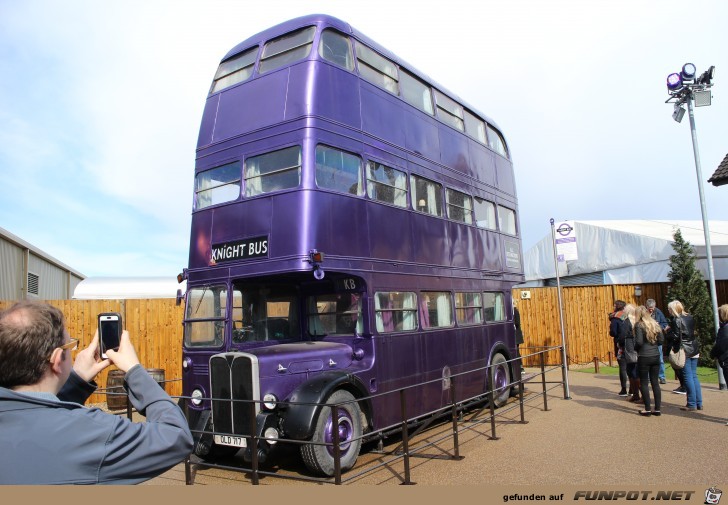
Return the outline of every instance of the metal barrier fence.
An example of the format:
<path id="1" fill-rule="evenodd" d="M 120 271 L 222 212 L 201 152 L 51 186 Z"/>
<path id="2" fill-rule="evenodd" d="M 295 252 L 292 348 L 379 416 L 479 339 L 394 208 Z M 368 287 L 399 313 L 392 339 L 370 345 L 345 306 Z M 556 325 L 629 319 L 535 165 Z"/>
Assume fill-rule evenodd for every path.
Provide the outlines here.
<path id="1" fill-rule="evenodd" d="M 391 391 L 336 404 L 296 402 L 278 402 L 279 406 L 302 405 L 330 408 L 332 419 L 338 419 L 339 410 L 347 403 L 357 403 L 389 395 L 399 395 L 400 421 L 398 426 L 391 426 L 361 435 L 348 441 L 379 441 L 378 451 L 390 458 L 373 466 L 362 468 L 355 466 L 347 472 L 345 478 L 341 470 L 341 444 L 338 430 L 332 430 L 333 439 L 330 443 L 284 439 L 272 439 L 257 435 L 256 405 L 263 404 L 262 400 L 232 400 L 228 398 L 205 398 L 202 400 L 246 403 L 249 407 L 251 433 L 246 436 L 246 447 L 250 449 L 250 467 L 229 466 L 201 460 L 191 455 L 185 459 L 185 480 L 187 485 L 194 484 L 192 466 L 221 469 L 250 474 L 251 484 L 258 485 L 261 476 L 266 476 L 304 481 L 339 485 L 347 483 L 399 460 L 403 460 L 402 484 L 412 485 L 410 459 L 427 448 L 449 438 L 453 440 L 452 453 L 448 459 L 455 461 L 463 459 L 460 455 L 459 434 L 478 425 L 490 423 L 490 440 L 497 440 L 497 418 L 494 398 L 495 392 L 492 388 L 478 395 L 458 400 L 455 395 L 455 384 L 457 380 L 470 374 L 484 372 L 489 376 L 493 364 L 483 367 L 452 375 L 449 384 L 451 403 L 446 406 L 415 417 L 408 417 L 406 409 L 408 395 L 415 389 L 431 383 L 443 382 L 442 378 L 424 382 Z M 334 465 L 334 477 L 315 477 L 299 475 L 283 475 L 261 469 L 257 448 L 260 440 L 284 444 L 328 446 L 333 453 Z M 543 348 L 538 351 L 508 361 L 512 370 L 520 371 L 522 361 L 531 358 L 539 363 L 538 371 L 527 375 L 514 373 L 520 377 L 506 385 L 510 389 L 517 386 L 518 403 L 506 405 L 497 411 L 502 414 L 516 408 L 520 409 L 520 423 L 525 424 L 525 404 L 531 402 L 524 399 L 524 382 L 535 383 L 540 381 L 541 391 L 532 398 L 543 397 L 543 411 L 549 411 L 547 392 L 560 386 L 564 389 L 564 399 L 568 399 L 568 369 L 565 363 L 546 365 L 546 355 L 560 346 Z M 410 440 L 438 421 L 443 422 L 448 417 L 452 427 L 451 431 L 437 439 L 415 448 L 410 447 Z M 398 433 L 402 440 L 397 448 L 387 453 L 383 452 L 382 443 L 386 437 L 395 437 Z M 546 373 L 561 368 L 562 381 L 546 381 Z M 240 434 L 193 430 L 193 435 L 219 435 L 240 437 Z M 133 409 L 127 398 L 126 416 L 132 420 Z M 182 396 L 172 396 L 185 405 L 190 398 Z M 487 408 L 488 416 L 482 419 L 478 418 Z M 106 392 L 110 395 L 126 395 L 126 393 Z M 181 379 L 170 379 L 163 382 L 173 382 Z M 472 414 L 469 419 L 464 418 L 466 413 Z"/>

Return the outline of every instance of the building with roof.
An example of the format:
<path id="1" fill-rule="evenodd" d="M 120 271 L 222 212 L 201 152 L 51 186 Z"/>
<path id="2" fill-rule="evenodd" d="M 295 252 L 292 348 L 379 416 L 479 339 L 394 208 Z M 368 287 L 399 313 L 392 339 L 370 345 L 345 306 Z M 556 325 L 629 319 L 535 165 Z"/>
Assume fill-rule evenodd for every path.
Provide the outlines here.
<path id="1" fill-rule="evenodd" d="M 70 299 L 77 285 L 85 278 L 83 274 L 61 262 L 43 251 L 4 229 L 0 227 L 0 300 L 38 299 L 43 300 Z"/>
<path id="2" fill-rule="evenodd" d="M 679 228 L 684 239 L 692 245 L 696 253 L 696 265 L 707 280 L 708 276 L 705 239 L 701 221 L 637 220 L 619 221 L 574 221 L 578 260 L 558 262 L 561 285 L 594 285 L 660 283 L 668 283 L 669 257 L 675 253 L 672 246 L 674 231 Z M 550 233 L 524 254 L 525 286 L 556 286 L 553 240 Z M 728 221 L 709 221 L 711 249 L 716 280 L 728 280 Z"/>
<path id="3" fill-rule="evenodd" d="M 708 181 L 715 186 L 719 186 L 723 185 L 728 184 L 728 154 L 720 164 L 714 173 Z"/>

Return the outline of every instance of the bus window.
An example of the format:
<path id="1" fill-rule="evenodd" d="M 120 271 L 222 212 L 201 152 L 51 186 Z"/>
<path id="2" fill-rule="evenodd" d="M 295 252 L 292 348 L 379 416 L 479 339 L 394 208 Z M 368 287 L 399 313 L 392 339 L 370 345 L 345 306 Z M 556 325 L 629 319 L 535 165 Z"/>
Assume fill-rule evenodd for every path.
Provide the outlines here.
<path id="1" fill-rule="evenodd" d="M 481 293 L 457 292 L 455 295 L 456 317 L 459 325 L 465 325 L 481 324 L 483 321 L 483 307 Z"/>
<path id="2" fill-rule="evenodd" d="M 450 292 L 422 292 L 420 302 L 420 313 L 422 320 L 422 329 L 430 328 L 453 327 L 452 310 L 452 302 Z"/>
<path id="3" fill-rule="evenodd" d="M 308 317 L 308 331 L 311 336 L 343 335 L 360 334 L 363 330 L 363 321 L 361 315 L 361 298 L 359 294 L 349 293 L 312 296 L 307 299 Z"/>
<path id="4" fill-rule="evenodd" d="M 368 163 L 367 178 L 367 195 L 374 200 L 380 201 L 407 208 L 407 178 L 405 173 L 399 170 L 377 163 L 371 161 Z"/>
<path id="5" fill-rule="evenodd" d="M 218 347 L 222 345 L 224 340 L 225 321 L 227 300 L 227 290 L 225 286 L 209 286 L 207 287 L 190 289 L 188 293 L 187 302 L 185 310 L 184 335 L 184 343 L 186 347 Z"/>
<path id="6" fill-rule="evenodd" d="M 245 163 L 245 196 L 254 196 L 279 190 L 297 187 L 300 183 L 301 165 L 301 146 L 294 146 L 247 159 Z"/>
<path id="7" fill-rule="evenodd" d="M 351 71 L 354 67 L 351 44 L 349 38 L 336 31 L 329 29 L 322 31 L 319 47 L 319 53 L 322 58 L 326 60 Z"/>
<path id="8" fill-rule="evenodd" d="M 464 116 L 465 130 L 466 134 L 484 144 L 487 144 L 485 123 L 476 116 L 465 109 Z"/>
<path id="9" fill-rule="evenodd" d="M 474 207 L 476 223 L 478 227 L 492 230 L 496 230 L 496 217 L 495 206 L 492 202 L 475 197 L 474 202 Z"/>
<path id="10" fill-rule="evenodd" d="M 368 81 L 394 94 L 398 94 L 398 85 L 397 68 L 394 63 L 378 54 L 364 45 L 357 43 L 356 48 L 357 57 L 359 64 L 359 72 L 361 76 Z"/>
<path id="11" fill-rule="evenodd" d="M 434 114 L 431 91 L 430 87 L 423 82 L 404 70 L 400 68 L 399 80 L 401 96 L 407 102 L 420 110 L 434 116 Z"/>
<path id="12" fill-rule="evenodd" d="M 485 316 L 486 321 L 490 322 L 497 321 L 506 321 L 503 294 L 499 292 L 485 292 L 483 296 L 484 300 Z"/>
<path id="13" fill-rule="evenodd" d="M 316 183 L 318 187 L 338 191 L 355 195 L 361 195 L 361 160 L 358 156 L 319 144 L 316 148 Z"/>
<path id="14" fill-rule="evenodd" d="M 516 227 L 515 212 L 508 208 L 498 205 L 498 219 L 500 231 L 506 233 L 513 235 L 516 235 Z"/>
<path id="15" fill-rule="evenodd" d="M 470 196 L 464 193 L 450 189 L 447 189 L 446 194 L 448 217 L 452 220 L 468 224 L 472 224 L 472 201 Z"/>
<path id="16" fill-rule="evenodd" d="M 214 77 L 213 83 L 210 90 L 210 94 L 221 90 L 248 79 L 251 77 L 258 50 L 258 47 L 254 47 L 228 60 L 221 63 Z"/>
<path id="17" fill-rule="evenodd" d="M 202 172 L 198 173 L 195 179 L 195 194 L 194 209 L 199 210 L 209 206 L 218 204 L 237 199 L 240 195 L 241 171 L 241 162 L 235 162 L 226 165 Z"/>
<path id="18" fill-rule="evenodd" d="M 234 285 L 232 335 L 233 343 L 238 343 L 277 340 L 301 340 L 298 313 L 298 296 L 294 286 L 278 286 L 272 287 L 246 283 Z"/>
<path id="19" fill-rule="evenodd" d="M 307 57 L 310 53 L 315 31 L 315 27 L 311 26 L 285 35 L 274 39 L 266 43 L 262 51 L 259 72 L 261 74 L 271 71 Z"/>
<path id="20" fill-rule="evenodd" d="M 375 294 L 375 306 L 376 328 L 379 333 L 387 333 L 403 331 L 413 331 L 417 329 L 417 319 L 416 294 L 412 292 L 379 292 Z"/>
<path id="21" fill-rule="evenodd" d="M 455 128 L 461 131 L 464 131 L 464 114 L 463 107 L 453 100 L 436 90 L 434 90 L 437 104 L 438 117 L 446 123 Z"/>
<path id="22" fill-rule="evenodd" d="M 502 156 L 508 158 L 508 155 L 504 139 L 500 133 L 488 124 L 487 128 L 488 134 L 488 144 L 490 148 Z"/>
<path id="23" fill-rule="evenodd" d="M 442 216 L 442 185 L 417 176 L 411 175 L 412 199 L 414 209 L 421 212 L 437 216 Z"/>

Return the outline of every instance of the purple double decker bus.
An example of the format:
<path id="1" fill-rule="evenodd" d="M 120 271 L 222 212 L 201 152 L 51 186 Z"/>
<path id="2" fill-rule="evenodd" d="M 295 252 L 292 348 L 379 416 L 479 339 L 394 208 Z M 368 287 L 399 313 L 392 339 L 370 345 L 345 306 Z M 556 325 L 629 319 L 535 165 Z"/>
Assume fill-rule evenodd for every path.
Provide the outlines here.
<path id="1" fill-rule="evenodd" d="M 503 136 L 493 121 L 344 22 L 323 14 L 291 20 L 252 36 L 232 49 L 222 60 L 212 82 L 202 118 L 197 149 L 184 327 L 183 387 L 190 427 L 198 432 L 196 455 L 209 459 L 234 453 L 245 446 L 253 428 L 261 438 L 257 452 L 263 458 L 278 440 L 299 440 L 303 462 L 316 474 L 333 475 L 335 453 L 329 445 L 337 431 L 341 444 L 341 469 L 353 467 L 364 437 L 385 433 L 401 421 L 400 394 L 385 394 L 405 387 L 407 417 L 424 418 L 461 399 L 483 395 L 492 387 L 498 407 L 507 401 L 517 366 L 511 299 L 511 286 L 523 281 L 516 194 L 510 154 Z M 336 421 L 324 403 L 340 405 Z"/>

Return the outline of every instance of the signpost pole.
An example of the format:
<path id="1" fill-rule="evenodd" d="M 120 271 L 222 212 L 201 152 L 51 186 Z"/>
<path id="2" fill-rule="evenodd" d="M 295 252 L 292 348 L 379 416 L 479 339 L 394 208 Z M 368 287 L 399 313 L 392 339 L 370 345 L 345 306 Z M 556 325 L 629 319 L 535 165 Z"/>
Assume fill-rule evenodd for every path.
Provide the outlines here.
<path id="1" fill-rule="evenodd" d="M 566 344 L 563 313 L 563 306 L 559 272 L 554 220 L 552 217 L 550 220 L 552 236 L 552 240 L 554 256 L 555 275 L 556 275 L 558 299 L 559 317 L 561 336 L 562 360 L 562 370 L 564 381 L 564 399 L 571 399 L 570 392 L 568 374 L 568 366 L 566 348 Z"/>

